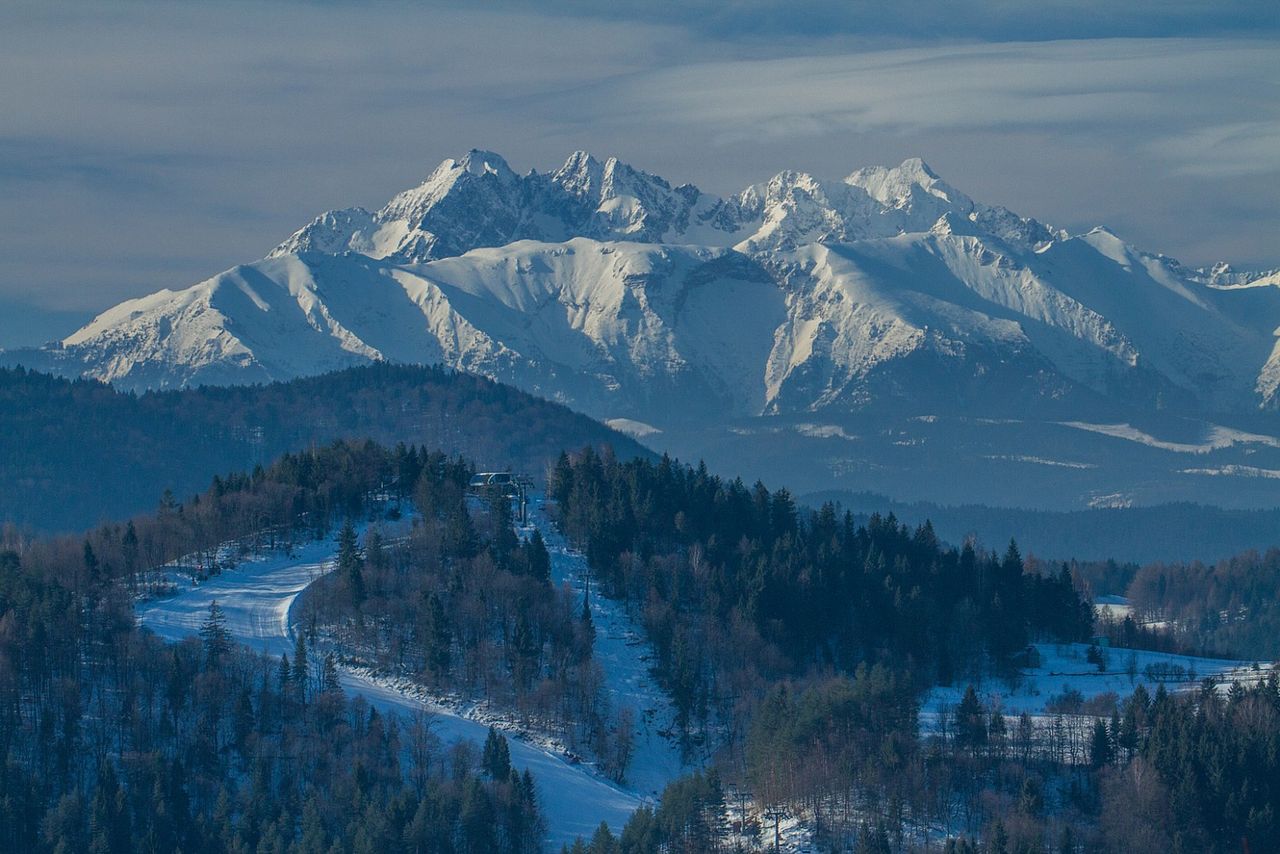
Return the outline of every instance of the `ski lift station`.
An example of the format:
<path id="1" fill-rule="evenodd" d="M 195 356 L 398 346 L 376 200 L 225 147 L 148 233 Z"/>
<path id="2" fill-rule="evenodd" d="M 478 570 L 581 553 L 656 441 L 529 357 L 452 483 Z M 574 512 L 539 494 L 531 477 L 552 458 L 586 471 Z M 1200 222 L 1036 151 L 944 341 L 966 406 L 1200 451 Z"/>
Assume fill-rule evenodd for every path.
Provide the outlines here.
<path id="1" fill-rule="evenodd" d="M 527 524 L 527 491 L 533 484 L 528 478 L 516 476 L 509 472 L 480 472 L 473 475 L 468 484 L 468 491 L 475 495 L 491 494 L 496 491 L 509 498 L 516 499 L 517 519 L 521 525 Z"/>
<path id="2" fill-rule="evenodd" d="M 514 479 L 510 472 L 479 472 L 472 476 L 468 486 L 472 489 L 481 489 L 498 486 L 508 486 L 514 483 Z"/>

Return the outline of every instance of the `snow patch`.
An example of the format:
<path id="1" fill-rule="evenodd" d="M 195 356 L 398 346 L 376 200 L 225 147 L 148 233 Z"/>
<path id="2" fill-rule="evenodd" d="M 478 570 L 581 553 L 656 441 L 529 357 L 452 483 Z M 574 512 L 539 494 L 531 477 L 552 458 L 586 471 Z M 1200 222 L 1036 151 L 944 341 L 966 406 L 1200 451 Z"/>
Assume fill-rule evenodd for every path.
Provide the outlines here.
<path id="1" fill-rule="evenodd" d="M 1270 436 L 1252 433 L 1216 425 L 1210 427 L 1202 441 L 1194 443 L 1164 441 L 1127 423 L 1109 424 L 1098 424 L 1076 421 L 1058 423 L 1075 429 L 1092 432 L 1173 452 L 1191 454 L 1204 454 L 1242 444 L 1258 444 L 1280 449 L 1280 439 Z"/>
<path id="2" fill-rule="evenodd" d="M 646 423 L 632 419 L 622 418 L 605 419 L 605 424 L 616 431 L 629 435 L 637 439 L 642 439 L 648 436 L 663 433 L 661 429 Z"/>

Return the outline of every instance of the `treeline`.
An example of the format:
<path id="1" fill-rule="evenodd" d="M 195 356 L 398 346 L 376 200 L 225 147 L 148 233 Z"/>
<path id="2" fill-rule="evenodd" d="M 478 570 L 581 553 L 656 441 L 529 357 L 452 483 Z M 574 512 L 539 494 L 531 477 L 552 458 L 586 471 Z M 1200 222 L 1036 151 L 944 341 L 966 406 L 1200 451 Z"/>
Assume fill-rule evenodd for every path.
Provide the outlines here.
<path id="1" fill-rule="evenodd" d="M 1250 551 L 1213 563 L 1152 563 L 1138 570 L 1127 590 L 1138 624 L 1155 620 L 1163 622 L 1162 632 L 1183 647 L 1199 652 L 1260 660 L 1280 659 L 1280 549 L 1273 548 L 1263 553 Z"/>
<path id="2" fill-rule="evenodd" d="M 168 646 L 135 627 L 128 581 L 150 561 L 188 554 L 230 536 L 248 544 L 267 527 L 283 538 L 321 529 L 340 515 L 361 512 L 368 495 L 395 491 L 396 476 L 425 458 L 417 451 L 342 443 L 286 458 L 249 476 L 220 479 L 198 498 L 181 504 L 167 499 L 156 514 L 78 537 L 7 546 L 0 553 L 0 838 L 4 850 L 126 852 L 354 851 L 529 852 L 538 850 L 542 833 L 532 779 L 502 763 L 496 741 L 483 756 L 467 745 L 445 749 L 433 735 L 426 717 L 405 725 L 341 694 L 332 660 L 268 660 L 232 647 L 218 608 L 211 608 L 199 639 Z M 425 455 L 429 467 L 441 458 Z"/>
<path id="3" fill-rule="evenodd" d="M 1090 633 L 1093 607 L 1076 590 L 1068 569 L 1045 575 L 1027 574 L 1015 544 L 999 557 L 968 544 L 959 549 L 942 547 L 928 523 L 913 530 L 877 515 L 861 526 L 829 504 L 812 513 L 800 513 L 788 493 L 721 479 L 671 461 L 622 460 L 587 449 L 574 457 L 562 456 L 553 469 L 549 490 L 559 507 L 561 525 L 572 540 L 582 545 L 606 593 L 625 600 L 642 618 L 657 651 L 658 674 L 673 696 L 682 724 L 707 724 L 715 711 L 723 722 L 735 719 L 733 704 L 762 696 L 771 682 L 808 673 L 852 673 L 858 665 L 880 663 L 902 672 L 915 689 L 964 677 L 986 664 L 1006 667 L 1033 637 L 1079 640 Z"/>
<path id="4" fill-rule="evenodd" d="M 202 490 L 214 474 L 264 465 L 282 455 L 340 439 L 371 438 L 379 442 L 424 444 L 493 468 L 517 467 L 538 476 L 565 446 L 610 444 L 622 455 L 649 454 L 634 441 L 566 408 L 483 378 L 439 368 L 380 363 L 309 378 L 260 386 L 208 387 L 134 395 L 94 381 L 70 381 L 23 369 L 0 369 L 0 519 L 39 533 L 73 531 L 148 510 L 153 497 L 167 487 L 177 496 Z"/>
<path id="5" fill-rule="evenodd" d="M 391 451 L 372 442 L 352 443 L 340 441 L 297 454 L 286 454 L 266 468 L 257 466 L 252 473 L 215 476 L 210 487 L 182 503 L 166 490 L 154 512 L 120 523 L 103 524 L 80 537 L 62 536 L 29 542 L 12 528 L 5 531 L 0 546 L 23 550 L 23 561 L 72 590 L 118 579 L 130 593 L 149 583 L 154 570 L 181 560 L 184 569 L 200 575 L 214 572 L 249 553 L 292 546 L 329 530 L 339 518 L 363 513 L 371 493 L 378 489 L 393 500 L 414 487 L 407 478 L 409 462 L 425 456 L 427 451 L 402 445 Z M 227 554 L 225 546 L 234 542 L 236 549 Z"/>
<path id="6" fill-rule="evenodd" d="M 930 520 L 941 538 L 958 543 L 971 536 L 983 542 L 1000 542 L 1015 532 L 1024 551 L 1047 559 L 1101 561 L 1112 560 L 1122 563 L 1198 560 L 1211 561 L 1251 548 L 1263 550 L 1280 544 L 1280 509 L 1234 509 L 1183 502 L 1144 506 L 1056 511 L 968 504 L 960 505 L 899 501 L 874 493 L 827 490 L 801 496 L 801 502 L 815 506 L 828 501 L 838 503 L 864 518 L 874 512 L 893 512 L 899 519 L 915 525 Z M 1121 593 L 1124 586 L 1097 589 L 1098 593 Z"/>

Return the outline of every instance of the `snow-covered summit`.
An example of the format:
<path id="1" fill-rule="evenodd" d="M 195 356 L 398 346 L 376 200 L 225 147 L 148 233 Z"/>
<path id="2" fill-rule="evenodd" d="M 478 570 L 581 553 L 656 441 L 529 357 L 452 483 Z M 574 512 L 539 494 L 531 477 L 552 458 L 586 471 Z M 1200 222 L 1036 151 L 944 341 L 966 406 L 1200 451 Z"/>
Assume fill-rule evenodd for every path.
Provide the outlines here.
<path id="1" fill-rule="evenodd" d="M 356 207 L 322 214 L 257 263 L 244 265 L 182 291 L 167 291 L 113 308 L 40 357 L 58 369 L 140 387 L 285 378 L 373 359 L 444 363 L 511 382 L 606 418 L 627 418 L 661 427 L 670 420 L 887 406 L 966 412 L 1011 402 L 1024 408 L 1098 404 L 1240 411 L 1280 405 L 1280 293 L 1273 276 L 1190 270 L 1165 257 L 1139 251 L 1105 228 L 1074 237 L 1002 208 L 979 203 L 941 178 L 921 159 L 857 169 L 840 181 L 787 170 L 725 198 L 669 182 L 618 160 L 577 151 L 555 170 L 517 174 L 499 154 L 477 150 L 444 162 L 375 212 Z"/>
<path id="2" fill-rule="evenodd" d="M 978 230 L 1022 242 L 1051 239 L 1050 231 L 1033 220 L 1024 220 L 1003 209 L 980 205 L 942 180 L 918 157 L 892 168 L 874 167 L 857 170 L 842 181 L 822 181 L 806 173 L 786 171 L 726 199 L 710 195 L 689 184 L 674 187 L 665 180 L 611 157 L 602 160 L 583 150 L 572 153 L 563 165 L 549 172 L 517 175 L 500 155 L 474 149 L 461 158 L 444 160 L 421 184 L 397 195 L 374 214 L 360 208 L 325 213 L 279 245 L 271 255 L 315 251 L 331 254 L 348 251 L 406 262 L 422 262 L 525 239 L 559 241 L 577 237 L 657 243 L 685 243 L 754 249 L 792 248 L 810 242 L 844 241 L 928 230 L 947 213 L 970 219 Z"/>

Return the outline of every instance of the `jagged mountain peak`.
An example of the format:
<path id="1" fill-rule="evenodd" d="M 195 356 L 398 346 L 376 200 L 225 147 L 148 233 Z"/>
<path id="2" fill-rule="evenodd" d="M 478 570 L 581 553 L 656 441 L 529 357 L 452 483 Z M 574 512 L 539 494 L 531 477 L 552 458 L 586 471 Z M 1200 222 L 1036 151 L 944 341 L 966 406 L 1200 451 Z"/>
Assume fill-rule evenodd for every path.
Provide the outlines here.
<path id="1" fill-rule="evenodd" d="M 502 378 L 605 416 L 657 420 L 668 410 L 694 412 L 705 402 L 743 414 L 868 406 L 887 394 L 940 400 L 963 387 L 970 402 L 996 390 L 995 376 L 1036 397 L 1057 400 L 1079 388 L 1132 401 L 1174 400 L 1221 408 L 1280 405 L 1280 352 L 1273 333 L 1280 320 L 1280 288 L 1229 286 L 1268 281 L 1227 270 L 1188 271 L 1171 259 L 1140 252 L 1102 228 L 1074 238 L 1000 207 L 984 205 L 955 189 L 919 158 L 856 170 L 840 181 L 790 169 L 724 199 L 669 182 L 617 159 L 575 151 L 554 171 L 517 174 L 500 155 L 478 149 L 442 162 L 420 185 L 402 192 L 375 213 L 357 207 L 323 214 L 276 248 L 267 260 L 236 269 L 200 286 L 119 307 L 67 339 L 58 358 L 85 373 L 134 385 L 222 380 L 255 365 L 253 379 L 290 376 L 355 360 L 436 361 Z M 658 401 L 656 415 L 635 401 Z"/>
<path id="2" fill-rule="evenodd" d="M 939 199 L 964 213 L 973 207 L 973 201 L 940 178 L 920 157 L 906 159 L 897 167 L 872 166 L 859 169 L 847 176 L 843 182 L 849 185 L 862 188 L 874 199 L 884 205 L 895 208 L 899 208 L 910 204 L 917 195 L 924 194 Z"/>
<path id="3" fill-rule="evenodd" d="M 504 158 L 500 155 L 490 151 L 474 148 L 457 161 L 445 160 L 446 164 L 452 162 L 461 168 L 474 175 L 493 174 L 503 177 L 510 176 L 514 177 L 515 173 Z"/>

